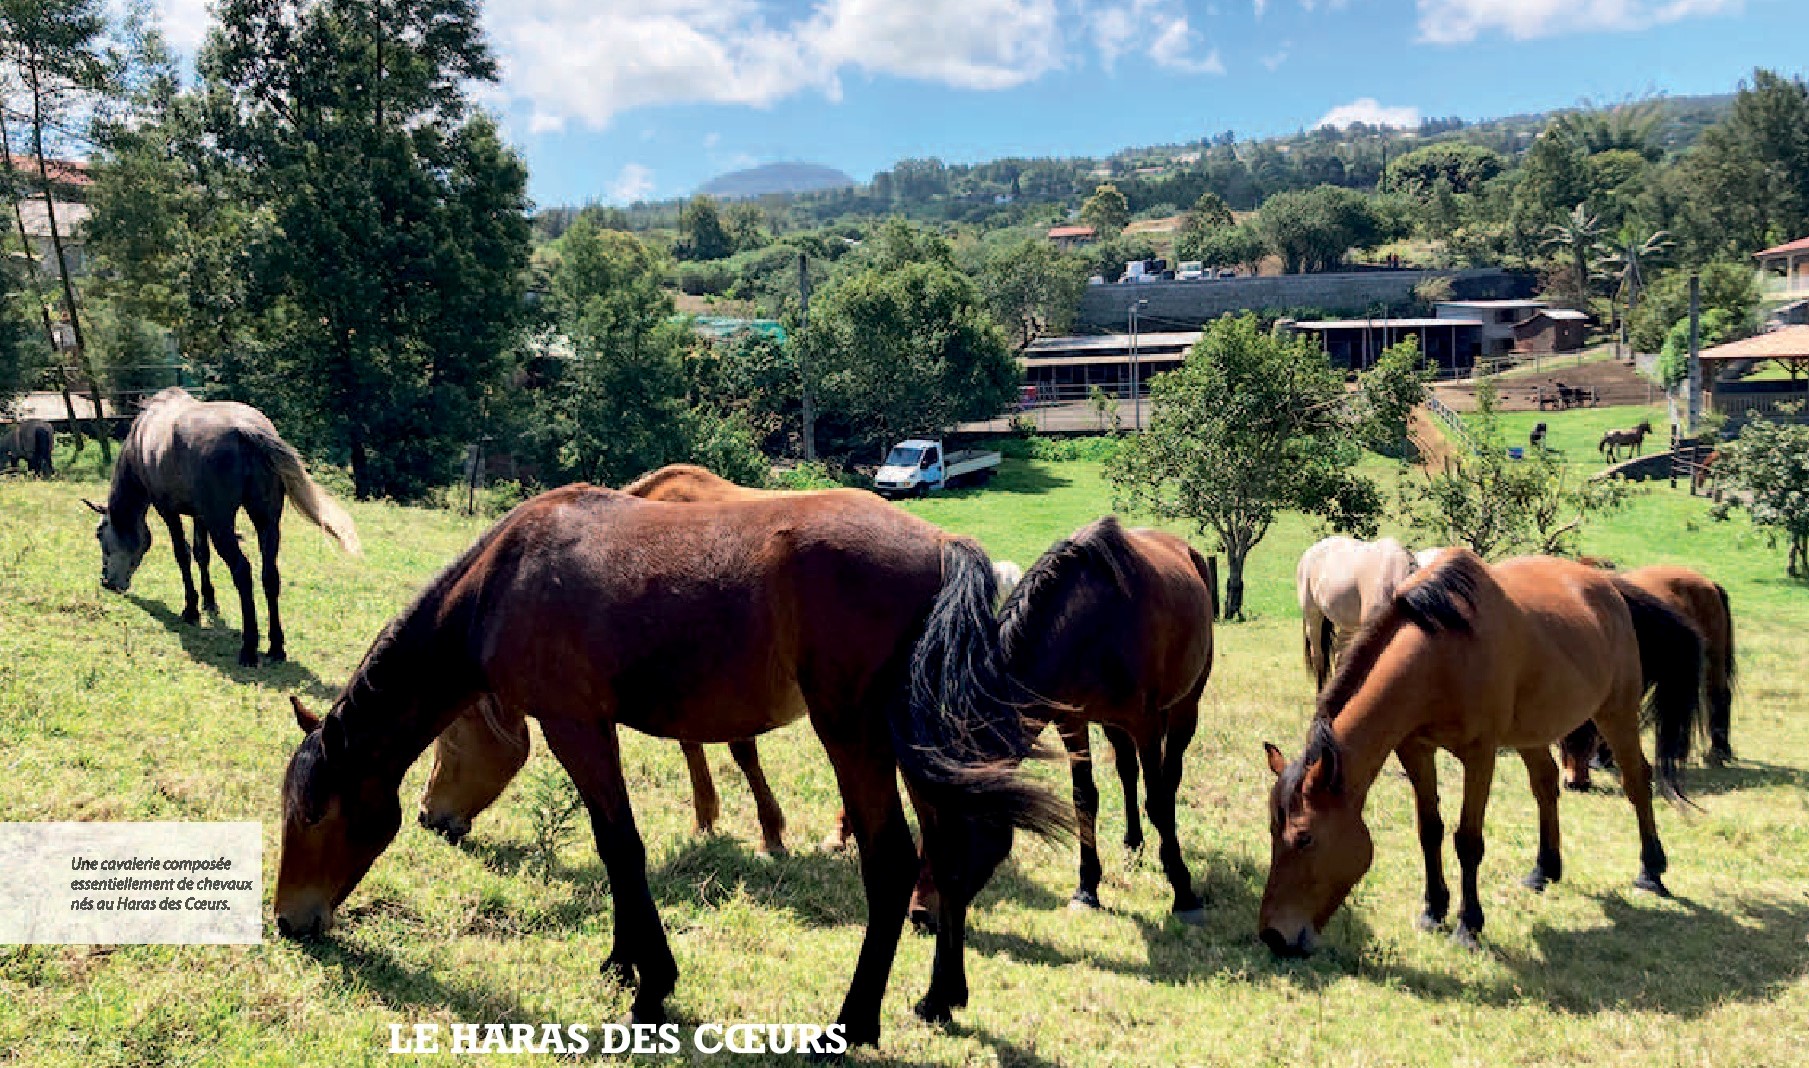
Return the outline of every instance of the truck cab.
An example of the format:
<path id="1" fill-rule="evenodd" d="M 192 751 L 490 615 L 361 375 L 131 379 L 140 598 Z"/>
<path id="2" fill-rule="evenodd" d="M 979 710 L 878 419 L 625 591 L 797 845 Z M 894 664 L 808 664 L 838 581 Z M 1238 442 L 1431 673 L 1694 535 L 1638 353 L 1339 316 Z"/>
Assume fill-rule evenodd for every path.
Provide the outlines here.
<path id="1" fill-rule="evenodd" d="M 894 445 L 874 475 L 874 489 L 883 495 L 923 495 L 933 489 L 941 489 L 963 480 L 984 481 L 1000 463 L 1000 453 L 980 450 L 967 450 L 949 454 L 940 439 L 914 438 L 901 441 Z"/>

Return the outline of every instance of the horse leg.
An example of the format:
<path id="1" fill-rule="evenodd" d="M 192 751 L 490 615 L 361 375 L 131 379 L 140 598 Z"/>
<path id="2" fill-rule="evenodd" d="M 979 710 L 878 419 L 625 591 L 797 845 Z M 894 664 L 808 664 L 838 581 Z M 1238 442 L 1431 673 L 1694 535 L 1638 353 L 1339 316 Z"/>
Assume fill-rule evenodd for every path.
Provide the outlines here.
<path id="1" fill-rule="evenodd" d="M 1397 748 L 1396 753 L 1414 791 L 1419 842 L 1421 847 L 1426 880 L 1423 911 L 1417 922 L 1419 929 L 1429 931 L 1445 923 L 1451 896 L 1444 874 L 1442 851 L 1444 828 L 1440 812 L 1434 747 L 1427 742 L 1410 740 Z"/>
<path id="2" fill-rule="evenodd" d="M 1558 808 L 1559 786 L 1559 771 L 1548 746 L 1538 746 L 1518 750 L 1527 769 L 1530 787 L 1537 803 L 1539 820 L 1539 843 L 1535 866 L 1522 882 L 1534 891 L 1542 891 L 1548 883 L 1560 881 L 1562 873 Z"/>
<path id="3" fill-rule="evenodd" d="M 687 765 L 693 793 L 695 831 L 700 834 L 713 834 L 716 821 L 720 815 L 720 804 L 703 746 L 697 743 L 681 742 L 681 748 Z"/>
<path id="4" fill-rule="evenodd" d="M 1145 844 L 1138 804 L 1138 786 L 1139 768 L 1135 743 L 1127 732 L 1114 726 L 1103 726 L 1103 730 L 1112 748 L 1116 767 L 1124 794 L 1126 828 L 1123 843 L 1127 850 L 1137 851 Z"/>
<path id="5" fill-rule="evenodd" d="M 1454 835 L 1454 844 L 1461 871 L 1459 925 L 1453 933 L 1454 940 L 1467 948 L 1481 948 L 1477 937 L 1485 924 L 1478 887 L 1479 868 L 1484 855 L 1483 831 L 1496 754 L 1493 744 L 1471 746 L 1458 756 L 1464 769 L 1464 793 L 1459 825 Z"/>
<path id="6" fill-rule="evenodd" d="M 1652 801 L 1651 772 L 1640 739 L 1638 706 L 1629 706 L 1623 711 L 1598 717 L 1597 723 L 1609 747 L 1618 754 L 1623 792 L 1635 811 L 1641 843 L 1641 869 L 1634 886 L 1666 897 L 1670 896 L 1661 879 L 1667 868 L 1667 858 L 1657 833 Z"/>
<path id="7" fill-rule="evenodd" d="M 1164 790 L 1165 808 L 1165 824 L 1151 814 L 1161 839 L 1161 859 L 1175 895 L 1172 911 L 1184 924 L 1204 925 L 1203 901 L 1194 890 L 1190 873 L 1179 845 L 1175 821 L 1175 812 L 1185 752 L 1197 727 L 1198 705 L 1206 680 L 1202 680 L 1180 703 L 1167 709 L 1165 715 L 1167 726 L 1162 745 L 1162 761 L 1159 767 Z"/>
<path id="8" fill-rule="evenodd" d="M 1097 849 L 1097 816 L 1099 796 L 1093 777 L 1088 724 L 1069 715 L 1057 720 L 1057 730 L 1069 755 L 1074 805 L 1076 811 L 1080 858 L 1078 885 L 1070 901 L 1070 909 L 1099 909 L 1098 887 L 1102 871 Z"/>
<path id="9" fill-rule="evenodd" d="M 206 525 L 208 536 L 229 570 L 239 597 L 242 620 L 242 641 L 238 661 L 241 666 L 254 667 L 258 664 L 258 633 L 256 608 L 252 583 L 251 566 L 239 544 L 232 520 L 233 516 L 230 512 L 222 522 L 217 518 L 210 518 Z"/>
<path id="10" fill-rule="evenodd" d="M 765 777 L 760 763 L 757 743 L 753 738 L 729 743 L 730 752 L 746 778 L 755 800 L 762 837 L 761 853 L 772 855 L 784 855 L 786 851 L 783 841 L 785 822 L 783 813 Z"/>
<path id="11" fill-rule="evenodd" d="M 180 516 L 173 513 L 160 513 L 170 534 L 173 554 L 180 569 L 184 588 L 184 608 L 181 615 L 182 622 L 194 625 L 200 622 L 197 593 L 191 572 L 191 559 L 190 548 L 184 534 Z"/>
<path id="12" fill-rule="evenodd" d="M 1174 894 L 1172 913 L 1185 924 L 1200 925 L 1204 918 L 1200 900 L 1192 888 L 1190 874 L 1183 858 L 1175 828 L 1175 782 L 1165 763 L 1163 732 L 1158 725 L 1160 713 L 1152 711 L 1148 723 L 1138 739 L 1139 760 L 1145 770 L 1146 812 L 1159 840 L 1159 857 Z M 1190 737 L 1193 729 L 1189 723 L 1185 733 Z M 1177 746 L 1176 760 L 1178 764 L 1181 746 Z"/>
<path id="13" fill-rule="evenodd" d="M 219 610 L 214 587 L 211 581 L 209 540 L 205 527 L 198 517 L 193 520 L 192 527 L 193 532 L 192 541 L 193 555 L 198 569 L 202 611 L 212 615 L 217 615 Z"/>
<path id="14" fill-rule="evenodd" d="M 269 626 L 269 638 L 268 659 L 274 662 L 286 661 L 285 637 L 279 613 L 280 579 L 278 560 L 281 539 L 280 508 L 275 515 L 265 517 L 253 523 L 259 545 L 261 560 L 261 582 L 268 610 Z"/>
<path id="15" fill-rule="evenodd" d="M 647 879 L 645 847 L 636 827 L 623 775 L 616 724 L 549 719 L 542 722 L 542 730 L 551 751 L 571 777 L 589 812 L 596 846 L 608 874 L 614 906 L 614 944 L 603 969 L 631 982 L 638 972 L 639 983 L 631 1011 L 632 1024 L 660 1024 L 665 1022 L 664 1001 L 675 987 L 678 973 Z"/>
<path id="16" fill-rule="evenodd" d="M 838 1017 L 849 1045 L 878 1044 L 880 1008 L 904 923 L 911 877 L 918 871 L 918 859 L 895 784 L 896 768 L 888 748 L 877 739 L 864 746 L 823 738 L 844 800 L 844 809 L 859 852 L 868 910 L 867 924 L 855 969 Z"/>
<path id="17" fill-rule="evenodd" d="M 1586 721 L 1560 740 L 1559 746 L 1565 773 L 1564 788 L 1578 792 L 1589 792 L 1593 758 L 1600 746 L 1600 736 L 1593 721 Z"/>

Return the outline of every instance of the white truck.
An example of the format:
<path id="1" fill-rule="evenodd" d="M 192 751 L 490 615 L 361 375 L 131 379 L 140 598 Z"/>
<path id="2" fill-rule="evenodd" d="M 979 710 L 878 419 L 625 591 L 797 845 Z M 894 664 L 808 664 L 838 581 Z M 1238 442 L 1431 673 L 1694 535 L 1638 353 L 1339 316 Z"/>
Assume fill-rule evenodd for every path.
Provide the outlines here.
<path id="1" fill-rule="evenodd" d="M 973 449 L 947 453 L 940 439 L 908 439 L 894 445 L 874 476 L 874 489 L 884 496 L 923 495 L 934 489 L 942 489 L 964 482 L 979 482 L 987 480 L 1001 462 L 1000 452 Z"/>

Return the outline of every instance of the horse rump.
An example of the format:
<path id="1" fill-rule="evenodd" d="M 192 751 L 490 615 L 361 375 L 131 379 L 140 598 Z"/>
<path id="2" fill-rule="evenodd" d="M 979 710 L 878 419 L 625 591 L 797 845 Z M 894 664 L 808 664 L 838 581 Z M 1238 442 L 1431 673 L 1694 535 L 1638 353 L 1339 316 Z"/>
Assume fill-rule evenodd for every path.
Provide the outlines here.
<path id="1" fill-rule="evenodd" d="M 362 555 L 361 545 L 351 516 L 308 475 L 296 450 L 269 428 L 242 424 L 236 431 L 253 451 L 269 462 L 283 484 L 285 493 L 306 518 L 321 528 L 338 543 L 345 552 L 355 557 Z"/>
<path id="2" fill-rule="evenodd" d="M 1695 625 L 1656 596 L 1618 577 L 1613 583 L 1630 611 L 1637 638 L 1646 697 L 1643 718 L 1655 727 L 1658 777 L 1668 794 L 1682 799 L 1682 765 L 1688 758 L 1693 739 L 1706 728 L 1701 697 L 1704 659 L 1704 640 Z"/>

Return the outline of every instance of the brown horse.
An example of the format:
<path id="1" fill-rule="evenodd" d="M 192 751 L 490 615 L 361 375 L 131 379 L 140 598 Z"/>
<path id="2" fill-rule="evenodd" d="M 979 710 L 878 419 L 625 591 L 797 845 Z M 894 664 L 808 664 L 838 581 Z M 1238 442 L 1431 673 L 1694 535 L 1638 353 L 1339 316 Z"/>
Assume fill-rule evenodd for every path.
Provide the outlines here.
<path id="1" fill-rule="evenodd" d="M 1088 723 L 1100 723 L 1111 739 L 1126 793 L 1127 839 L 1142 839 L 1135 817 L 1138 763 L 1145 777 L 1147 815 L 1159 838 L 1159 856 L 1174 893 L 1172 912 L 1186 924 L 1205 920 L 1175 833 L 1175 807 L 1185 750 L 1196 729 L 1199 704 L 1213 665 L 1213 603 L 1204 559 L 1183 540 L 1159 531 L 1125 528 L 1109 516 L 1056 544 L 1035 563 L 1001 610 L 1000 639 L 1009 672 L 1037 696 L 1038 703 L 1024 712 L 1035 729 L 1053 722 L 1069 754 L 1080 841 L 1079 882 L 1071 903 L 1081 908 L 1097 908 L 1101 867 L 1095 839 L 1099 796 L 1092 775 Z"/>
<path id="2" fill-rule="evenodd" d="M 1696 630 L 1657 598 L 1616 576 L 1561 558 L 1526 557 L 1489 567 L 1467 550 L 1452 548 L 1398 592 L 1390 608 L 1365 628 L 1320 702 L 1303 756 L 1290 765 L 1274 745 L 1266 745 L 1269 766 L 1277 778 L 1271 797 L 1272 860 L 1259 918 L 1260 939 L 1279 955 L 1303 954 L 1371 864 L 1373 848 L 1362 814 L 1368 793 L 1391 751 L 1397 754 L 1413 786 L 1426 874 L 1424 929 L 1443 923 L 1448 909 L 1434 755 L 1439 747 L 1454 753 L 1464 766 L 1463 806 L 1454 842 L 1462 870 L 1462 899 L 1455 939 L 1474 948 L 1484 920 L 1477 887 L 1486 806 L 1499 747 L 1515 748 L 1526 766 L 1539 811 L 1539 855 L 1525 883 L 1536 890 L 1561 877 L 1558 816 L 1559 774 L 1549 746 L 1590 717 L 1618 751 L 1628 754 L 1622 786 L 1638 817 L 1642 868 L 1635 885 L 1662 894 L 1666 860 L 1652 812 L 1651 771 L 1639 746 L 1641 696 L 1651 689 L 1649 706 L 1657 723 L 1659 776 L 1675 791 L 1698 715 L 1702 649 Z"/>
<path id="3" fill-rule="evenodd" d="M 1655 565 L 1626 572 L 1623 578 L 1661 600 L 1693 624 L 1704 638 L 1706 654 L 1704 681 L 1707 709 L 1709 747 L 1704 760 L 1711 766 L 1719 766 L 1733 759 L 1730 737 L 1732 695 L 1738 674 L 1734 630 L 1728 593 L 1722 586 L 1689 569 L 1670 565 Z M 1591 758 L 1599 755 L 1606 764 L 1612 762 L 1593 723 L 1585 723 L 1566 737 L 1561 747 L 1568 789 L 1588 790 Z"/>
<path id="4" fill-rule="evenodd" d="M 1617 460 L 1619 448 L 1628 448 L 1633 456 L 1640 456 L 1643 450 L 1643 439 L 1654 431 L 1650 421 L 1643 421 L 1633 428 L 1611 429 L 1604 434 L 1598 443 L 1598 452 L 1604 455 L 1606 462 L 1612 463 Z"/>
<path id="5" fill-rule="evenodd" d="M 617 727 L 704 744 L 747 738 L 808 714 L 830 757 L 860 848 L 869 919 L 859 959 L 839 1017 L 850 1043 L 878 1042 L 880 1009 L 917 863 L 894 776 L 901 769 L 920 809 L 928 852 L 945 877 L 931 986 L 916 1011 L 927 1020 L 945 1019 L 967 999 L 963 954 L 965 907 L 1010 849 L 1014 826 L 1054 834 L 1068 823 L 1054 796 L 1019 779 L 1013 767 L 1032 750 L 1016 706 L 1022 695 L 1003 669 L 993 614 L 994 575 L 981 548 L 862 495 L 816 494 L 794 498 L 682 505 L 644 500 L 598 487 L 572 486 L 539 495 L 500 520 L 386 627 L 324 719 L 295 706 L 305 737 L 289 763 L 283 790 L 284 828 L 275 899 L 278 928 L 287 937 L 316 937 L 392 839 L 402 822 L 397 792 L 406 769 L 444 728 L 482 699 L 532 716 L 586 803 L 615 904 L 615 942 L 605 966 L 637 987 L 632 1008 L 636 1022 L 660 1022 L 678 973 L 651 894 L 618 749 Z"/>
<path id="6" fill-rule="evenodd" d="M 285 640 L 279 612 L 280 577 L 277 562 L 285 497 L 353 556 L 362 551 L 350 516 L 307 475 L 299 456 L 258 409 L 235 402 L 202 402 L 174 386 L 151 397 L 133 423 L 115 466 L 107 505 L 83 501 L 102 518 L 95 535 L 102 551 L 102 584 L 107 589 L 125 593 L 152 542 L 146 514 L 154 508 L 167 526 L 186 590 L 182 621 L 198 624 L 201 609 L 218 612 L 209 572 L 209 543 L 221 554 L 239 594 L 242 624 L 241 666 L 255 666 L 258 661 L 258 630 L 251 568 L 235 533 L 236 515 L 242 507 L 257 534 L 262 562 L 261 580 L 269 615 L 269 660 L 286 660 Z M 200 599 L 190 572 L 190 548 L 181 525 L 182 516 L 193 516 L 193 554 L 200 571 Z"/>

